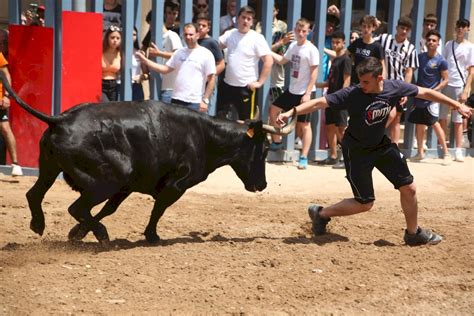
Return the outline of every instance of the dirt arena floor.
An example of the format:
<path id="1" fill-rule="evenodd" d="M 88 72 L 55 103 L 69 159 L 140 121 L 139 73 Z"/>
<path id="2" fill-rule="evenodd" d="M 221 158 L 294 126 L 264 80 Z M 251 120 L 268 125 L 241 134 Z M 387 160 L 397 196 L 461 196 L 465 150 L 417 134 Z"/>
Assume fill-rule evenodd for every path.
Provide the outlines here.
<path id="1" fill-rule="evenodd" d="M 60 180 L 55 183 L 43 202 L 47 226 L 44 237 L 36 236 L 29 228 L 30 214 L 24 194 L 35 181 L 34 177 L 14 178 L 0 175 L 0 315 L 157 314 L 233 314 L 266 315 L 339 314 L 472 315 L 474 310 L 474 227 L 473 218 L 474 160 L 468 157 L 466 162 L 443 166 L 436 160 L 410 165 L 418 186 L 420 226 L 431 228 L 443 236 L 445 241 L 436 246 L 409 247 L 403 244 L 404 218 L 399 205 L 399 195 L 378 171 L 374 173 L 377 200 L 374 208 L 368 213 L 332 220 L 329 226 L 330 234 L 312 239 L 306 208 L 309 202 L 327 204 L 352 195 L 343 171 L 312 165 L 305 171 L 299 171 L 293 165 L 268 164 L 267 174 L 268 188 L 258 194 L 248 193 L 230 168 L 219 169 L 203 183 L 191 189 L 165 213 L 158 226 L 162 242 L 158 245 L 147 245 L 142 234 L 148 221 L 153 201 L 149 196 L 135 194 L 128 198 L 115 214 L 103 220 L 111 239 L 110 247 L 101 247 L 90 233 L 81 243 L 68 243 L 67 234 L 75 223 L 66 208 L 79 196 Z"/>

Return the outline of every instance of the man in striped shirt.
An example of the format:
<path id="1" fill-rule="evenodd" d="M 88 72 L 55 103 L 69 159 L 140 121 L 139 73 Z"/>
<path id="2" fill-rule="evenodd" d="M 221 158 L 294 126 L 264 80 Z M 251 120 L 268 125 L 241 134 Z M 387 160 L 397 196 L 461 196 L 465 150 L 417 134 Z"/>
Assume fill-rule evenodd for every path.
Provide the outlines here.
<path id="1" fill-rule="evenodd" d="M 401 17 L 398 21 L 395 36 L 388 34 L 382 34 L 378 39 L 381 43 L 383 49 L 385 53 L 386 78 L 392 80 L 401 80 L 411 84 L 414 70 L 419 66 L 418 55 L 414 45 L 409 42 L 408 36 L 412 28 L 412 22 L 410 18 L 406 17 Z M 400 137 L 400 120 L 403 109 L 403 106 L 408 98 L 404 97 L 397 106 L 397 114 L 389 126 L 389 132 L 391 140 L 397 145 Z"/>

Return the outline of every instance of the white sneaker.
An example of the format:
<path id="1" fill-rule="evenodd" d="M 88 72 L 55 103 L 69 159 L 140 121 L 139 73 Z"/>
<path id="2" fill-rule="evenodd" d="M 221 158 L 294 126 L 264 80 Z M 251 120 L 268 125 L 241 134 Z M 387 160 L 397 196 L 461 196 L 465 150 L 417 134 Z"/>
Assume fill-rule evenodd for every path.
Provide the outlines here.
<path id="1" fill-rule="evenodd" d="M 464 162 L 464 157 L 462 148 L 456 148 L 455 153 L 455 158 L 454 160 L 458 162 Z"/>
<path id="2" fill-rule="evenodd" d="M 22 168 L 18 165 L 16 164 L 12 164 L 12 168 L 11 175 L 15 177 L 16 176 L 23 176 Z"/>

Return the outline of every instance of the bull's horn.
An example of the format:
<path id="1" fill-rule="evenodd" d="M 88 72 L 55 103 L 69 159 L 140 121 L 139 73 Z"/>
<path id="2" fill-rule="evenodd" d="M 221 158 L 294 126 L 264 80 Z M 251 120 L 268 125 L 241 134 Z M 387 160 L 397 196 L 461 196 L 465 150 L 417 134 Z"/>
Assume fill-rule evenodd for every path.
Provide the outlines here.
<path id="1" fill-rule="evenodd" d="M 278 128 L 270 125 L 264 124 L 262 125 L 264 131 L 274 134 L 283 135 L 287 135 L 292 132 L 296 125 L 297 121 L 297 113 L 295 109 L 292 116 L 291 121 L 291 122 L 282 128 Z"/>
<path id="2" fill-rule="evenodd" d="M 253 120 L 258 120 L 260 116 L 259 108 L 257 105 L 255 108 L 255 112 L 253 116 Z"/>

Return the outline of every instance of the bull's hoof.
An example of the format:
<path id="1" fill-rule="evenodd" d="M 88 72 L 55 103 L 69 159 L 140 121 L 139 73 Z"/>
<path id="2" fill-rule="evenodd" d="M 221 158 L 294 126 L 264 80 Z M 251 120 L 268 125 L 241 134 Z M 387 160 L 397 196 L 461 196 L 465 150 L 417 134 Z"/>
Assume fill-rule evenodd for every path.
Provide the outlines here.
<path id="1" fill-rule="evenodd" d="M 145 232 L 145 237 L 147 242 L 153 244 L 157 244 L 160 240 L 160 239 L 159 235 L 155 232 Z"/>
<path id="2" fill-rule="evenodd" d="M 43 221 L 36 221 L 32 219 L 30 223 L 30 229 L 34 232 L 42 236 L 45 228 L 45 224 L 43 219 Z"/>
<path id="3" fill-rule="evenodd" d="M 96 238 L 99 242 L 100 243 L 105 245 L 109 243 L 110 241 L 108 233 L 106 228 L 103 224 L 99 223 L 98 227 L 94 229 L 93 228 L 93 233 Z"/>
<path id="4" fill-rule="evenodd" d="M 86 237 L 87 233 L 88 235 L 89 230 L 84 227 L 84 225 L 78 224 L 76 224 L 70 231 L 68 235 L 68 239 L 72 241 L 79 241 Z"/>

